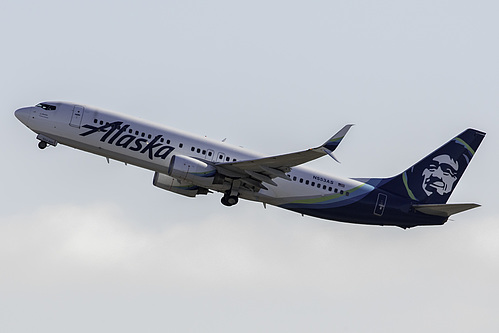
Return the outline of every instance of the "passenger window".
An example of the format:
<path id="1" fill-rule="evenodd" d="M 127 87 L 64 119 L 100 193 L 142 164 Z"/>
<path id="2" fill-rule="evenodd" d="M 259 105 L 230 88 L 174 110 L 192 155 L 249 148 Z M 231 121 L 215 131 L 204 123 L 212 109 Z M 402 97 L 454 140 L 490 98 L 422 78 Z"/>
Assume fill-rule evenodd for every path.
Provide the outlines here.
<path id="1" fill-rule="evenodd" d="M 212 152 L 210 152 L 212 151 L 208 152 L 208 156 L 212 157 L 210 156 L 212 156 Z"/>
<path id="2" fill-rule="evenodd" d="M 191 151 L 194 152 L 195 151 L 195 147 L 191 147 Z"/>
<path id="3" fill-rule="evenodd" d="M 172 143 L 171 142 L 169 139 L 165 142 L 168 144 Z"/>
<path id="4" fill-rule="evenodd" d="M 137 136 L 139 135 L 139 131 L 136 130 L 135 133 L 136 137 Z"/>
<path id="5" fill-rule="evenodd" d="M 299 182 L 302 183 L 303 183 L 303 178 L 300 178 Z"/>
<path id="6" fill-rule="evenodd" d="M 311 186 L 315 186 L 315 182 L 313 182 L 312 181 Z"/>
<path id="7" fill-rule="evenodd" d="M 148 136 L 148 139 L 151 139 L 152 137 L 152 135 L 150 133 Z"/>
<path id="8" fill-rule="evenodd" d="M 297 177 L 295 175 L 293 178 L 293 181 L 296 181 Z"/>
<path id="9" fill-rule="evenodd" d="M 230 157 L 226 157 L 226 160 L 227 162 L 230 161 Z"/>
<path id="10" fill-rule="evenodd" d="M 329 187 L 328 190 L 329 191 L 331 192 L 332 191 L 332 187 Z"/>
<path id="11" fill-rule="evenodd" d="M 305 184 L 308 185 L 309 184 L 309 180 L 306 180 Z"/>
<path id="12" fill-rule="evenodd" d="M 183 147 L 183 143 L 179 143 L 179 147 L 182 148 Z"/>
<path id="13" fill-rule="evenodd" d="M 202 150 L 198 148 L 196 151 L 198 153 L 202 152 L 200 151 Z"/>

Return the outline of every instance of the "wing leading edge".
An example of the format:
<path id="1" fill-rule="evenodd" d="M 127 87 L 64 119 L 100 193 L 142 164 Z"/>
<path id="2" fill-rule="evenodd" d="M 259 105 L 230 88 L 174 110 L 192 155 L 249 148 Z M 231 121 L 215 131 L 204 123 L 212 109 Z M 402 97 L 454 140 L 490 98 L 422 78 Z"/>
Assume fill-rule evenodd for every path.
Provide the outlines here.
<path id="1" fill-rule="evenodd" d="M 286 154 L 267 157 L 256 159 L 239 161 L 235 162 L 221 163 L 215 165 L 219 173 L 231 178 L 236 178 L 255 187 L 259 190 L 261 188 L 267 189 L 261 182 L 276 186 L 276 183 L 271 179 L 280 178 L 290 180 L 286 173 L 290 171 L 292 167 L 297 166 L 321 157 L 325 155 L 329 155 L 336 160 L 332 153 L 338 146 L 349 130 L 353 125 L 350 124 L 345 126 L 322 145 L 318 147 L 296 152 Z"/>

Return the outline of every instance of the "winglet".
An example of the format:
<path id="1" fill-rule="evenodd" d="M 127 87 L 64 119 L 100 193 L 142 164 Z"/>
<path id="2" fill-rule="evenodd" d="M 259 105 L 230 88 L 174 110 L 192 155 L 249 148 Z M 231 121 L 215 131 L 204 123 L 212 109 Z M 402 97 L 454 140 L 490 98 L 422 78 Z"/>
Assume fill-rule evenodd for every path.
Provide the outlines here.
<path id="1" fill-rule="evenodd" d="M 322 148 L 323 152 L 329 155 L 330 157 L 336 161 L 336 162 L 341 163 L 333 154 L 330 150 L 326 148 Z"/>
<path id="2" fill-rule="evenodd" d="M 331 152 L 332 152 L 336 149 L 349 130 L 353 125 L 354 124 L 349 124 L 345 126 L 332 137 L 321 146 Z"/>

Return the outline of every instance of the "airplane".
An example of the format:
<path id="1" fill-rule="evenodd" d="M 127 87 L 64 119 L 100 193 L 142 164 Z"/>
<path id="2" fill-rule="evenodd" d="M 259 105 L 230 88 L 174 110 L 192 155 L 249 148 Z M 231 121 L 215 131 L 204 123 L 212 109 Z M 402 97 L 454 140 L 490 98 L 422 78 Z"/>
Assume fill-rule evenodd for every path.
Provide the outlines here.
<path id="1" fill-rule="evenodd" d="M 333 153 L 352 126 L 348 124 L 320 146 L 296 152 L 273 156 L 265 156 L 234 145 L 151 123 L 137 118 L 85 105 L 63 102 L 43 102 L 33 106 L 21 108 L 15 111 L 15 115 L 23 124 L 36 133 L 40 149 L 61 144 L 105 157 L 150 170 L 154 172 L 153 185 L 159 188 L 189 197 L 216 192 L 223 193 L 221 201 L 224 206 L 235 206 L 241 198 L 279 207 L 302 214 L 328 220 L 358 224 L 397 226 L 403 228 L 444 224 L 451 215 L 481 206 L 475 203 L 447 204 L 448 200 L 483 139 L 486 133 L 471 128 L 464 131 L 408 169 L 395 176 L 387 178 L 341 178 L 306 168 L 303 164 L 327 155 L 335 159 Z"/>

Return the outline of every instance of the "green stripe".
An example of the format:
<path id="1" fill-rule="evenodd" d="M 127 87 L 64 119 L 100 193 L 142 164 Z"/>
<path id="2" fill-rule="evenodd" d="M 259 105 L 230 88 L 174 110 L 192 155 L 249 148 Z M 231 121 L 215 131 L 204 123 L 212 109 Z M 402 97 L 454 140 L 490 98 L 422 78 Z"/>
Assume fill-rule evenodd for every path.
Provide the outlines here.
<path id="1" fill-rule="evenodd" d="M 458 137 L 456 138 L 455 139 L 455 140 L 461 143 L 465 146 L 467 150 L 471 152 L 472 155 L 476 154 L 475 153 L 475 151 L 463 140 Z"/>
<path id="2" fill-rule="evenodd" d="M 338 138 L 334 138 L 328 141 L 328 143 L 337 142 L 337 141 L 341 141 L 344 137 L 340 137 Z"/>
<path id="3" fill-rule="evenodd" d="M 342 194 L 335 194 L 323 197 L 324 196 L 318 197 L 314 197 L 309 199 L 305 199 L 291 202 L 293 204 L 315 204 L 331 200 L 337 199 L 341 197 L 346 196 L 346 191 Z M 348 191 L 351 194 L 366 184 L 362 184 Z"/>
<path id="4" fill-rule="evenodd" d="M 403 182 L 407 191 L 408 194 L 410 198 L 416 201 L 418 201 L 417 200 L 412 192 L 409 188 L 408 185 L 406 172 L 404 172 L 402 176 L 403 178 Z"/>

